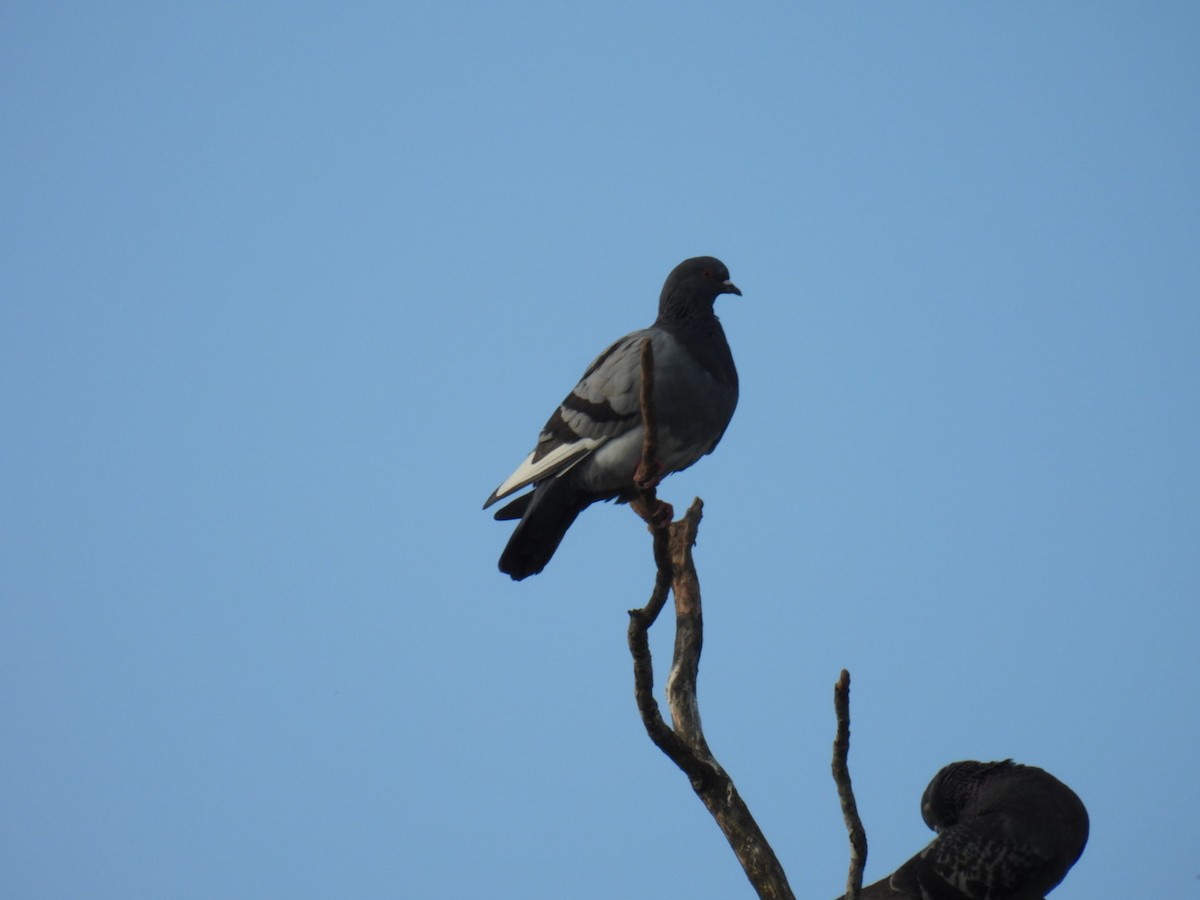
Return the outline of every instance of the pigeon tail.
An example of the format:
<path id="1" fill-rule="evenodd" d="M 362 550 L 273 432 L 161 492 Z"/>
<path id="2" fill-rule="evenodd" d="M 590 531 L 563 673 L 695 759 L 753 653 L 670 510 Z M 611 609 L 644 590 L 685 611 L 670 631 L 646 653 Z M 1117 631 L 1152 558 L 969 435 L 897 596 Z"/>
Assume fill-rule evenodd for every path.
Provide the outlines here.
<path id="1" fill-rule="evenodd" d="M 515 507 L 521 511 L 521 520 L 513 532 L 499 560 L 499 570 L 518 581 L 542 571 L 553 556 L 566 533 L 577 517 L 593 500 L 560 480 L 552 478 L 537 484 L 533 492 L 520 498 L 499 511 L 495 517 L 500 518 Z"/>

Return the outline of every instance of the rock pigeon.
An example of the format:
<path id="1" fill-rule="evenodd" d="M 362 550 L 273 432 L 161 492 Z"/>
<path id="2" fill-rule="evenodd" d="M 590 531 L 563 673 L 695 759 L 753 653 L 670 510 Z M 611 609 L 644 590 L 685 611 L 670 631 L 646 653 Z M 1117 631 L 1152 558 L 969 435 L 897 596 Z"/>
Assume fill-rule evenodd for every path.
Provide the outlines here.
<path id="1" fill-rule="evenodd" d="M 580 511 L 598 500 L 626 502 L 635 496 L 634 475 L 640 461 L 643 431 L 639 400 L 641 343 L 650 338 L 654 361 L 654 400 L 657 423 L 658 457 L 662 475 L 683 470 L 714 449 L 732 417 L 738 398 L 738 378 L 730 349 L 713 307 L 718 294 L 740 294 L 723 262 L 711 257 L 696 257 L 680 263 L 667 278 L 660 296 L 658 317 L 651 327 L 624 336 L 595 359 L 543 428 L 532 453 L 486 500 L 483 508 L 531 484 L 534 489 L 499 509 L 496 520 L 520 519 L 499 561 L 499 569 L 517 581 L 542 571 Z"/>
<path id="2" fill-rule="evenodd" d="M 922 797 L 922 815 L 927 825 L 939 836 L 887 878 L 862 889 L 859 900 L 1038 900 L 1060 883 L 1080 857 L 1088 840 L 1089 820 L 1084 805 L 1075 793 L 1043 769 L 1006 762 L 961 761 L 949 764 L 933 778 Z"/>

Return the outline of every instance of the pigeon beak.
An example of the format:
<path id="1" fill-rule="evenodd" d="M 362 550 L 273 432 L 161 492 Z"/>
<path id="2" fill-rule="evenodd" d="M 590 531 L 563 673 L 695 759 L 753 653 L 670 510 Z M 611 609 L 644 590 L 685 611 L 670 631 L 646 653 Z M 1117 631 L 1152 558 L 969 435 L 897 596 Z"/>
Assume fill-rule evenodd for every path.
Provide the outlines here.
<path id="1" fill-rule="evenodd" d="M 723 288 L 722 293 L 731 293 L 742 297 L 742 292 L 731 280 L 727 280 L 722 283 Z"/>

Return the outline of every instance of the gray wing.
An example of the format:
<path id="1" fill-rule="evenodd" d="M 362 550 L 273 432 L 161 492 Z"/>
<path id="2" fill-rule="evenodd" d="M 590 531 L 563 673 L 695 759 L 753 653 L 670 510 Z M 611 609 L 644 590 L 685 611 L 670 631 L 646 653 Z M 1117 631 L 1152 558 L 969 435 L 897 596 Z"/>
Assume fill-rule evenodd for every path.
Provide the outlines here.
<path id="1" fill-rule="evenodd" d="M 495 490 L 484 504 L 485 509 L 498 500 L 536 482 L 564 473 L 585 459 L 606 443 L 640 425 L 639 393 L 640 387 L 640 351 L 642 340 L 652 334 L 650 329 L 631 333 L 610 346 L 592 362 L 579 382 L 557 408 L 542 430 L 534 449 L 516 470 Z"/>

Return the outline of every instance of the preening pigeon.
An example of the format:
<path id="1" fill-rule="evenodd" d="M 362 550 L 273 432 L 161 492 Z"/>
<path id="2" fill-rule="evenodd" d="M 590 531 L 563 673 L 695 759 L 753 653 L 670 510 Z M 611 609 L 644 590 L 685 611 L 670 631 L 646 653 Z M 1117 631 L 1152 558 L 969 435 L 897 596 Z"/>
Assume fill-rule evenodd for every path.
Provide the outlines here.
<path id="1" fill-rule="evenodd" d="M 939 836 L 890 876 L 862 889 L 860 900 L 1038 900 L 1060 883 L 1081 855 L 1088 839 L 1089 821 L 1085 807 L 1076 794 L 1043 769 L 1006 762 L 961 761 L 947 765 L 932 779 L 922 798 L 922 818 Z"/>
<path id="2" fill-rule="evenodd" d="M 546 423 L 530 456 L 490 495 L 483 508 L 531 484 L 534 489 L 503 507 L 494 515 L 497 520 L 521 519 L 500 558 L 499 569 L 517 581 L 543 570 L 578 514 L 595 501 L 615 499 L 622 503 L 634 498 L 634 474 L 640 461 L 643 431 L 639 401 L 641 343 L 649 336 L 654 356 L 654 400 L 657 423 L 658 455 L 663 475 L 683 470 L 714 449 L 732 417 L 738 398 L 738 379 L 730 349 L 713 307 L 718 294 L 740 294 L 724 264 L 710 256 L 682 261 L 668 276 L 660 296 L 658 316 L 653 325 L 619 339 L 596 359 Z"/>

